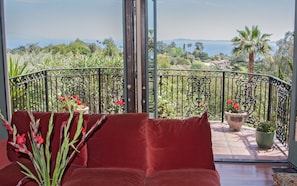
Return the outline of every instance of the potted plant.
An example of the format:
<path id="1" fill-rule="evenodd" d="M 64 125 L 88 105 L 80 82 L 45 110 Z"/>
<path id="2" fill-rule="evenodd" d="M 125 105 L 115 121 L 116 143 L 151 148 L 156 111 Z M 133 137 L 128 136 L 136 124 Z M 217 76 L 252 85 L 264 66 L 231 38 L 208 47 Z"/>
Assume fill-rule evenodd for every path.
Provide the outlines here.
<path id="1" fill-rule="evenodd" d="M 275 134 L 276 127 L 269 121 L 262 121 L 261 123 L 260 121 L 256 127 L 256 141 L 259 148 L 262 148 L 267 149 L 271 148 L 274 142 Z"/>
<path id="2" fill-rule="evenodd" d="M 65 96 L 61 96 L 59 99 L 59 100 L 62 104 L 62 109 L 68 111 L 80 112 L 81 110 L 84 114 L 88 114 L 89 110 L 89 107 L 84 103 L 80 100 L 78 95 L 73 95 L 71 96 L 67 95 Z"/>
<path id="3" fill-rule="evenodd" d="M 69 138 L 71 129 L 72 121 L 74 117 L 74 113 L 71 109 L 67 120 L 65 120 L 61 126 L 60 133 L 60 147 L 57 153 L 55 166 L 51 163 L 52 159 L 51 148 L 51 138 L 54 134 L 54 112 L 52 112 L 48 125 L 48 130 L 45 136 L 41 135 L 40 120 L 35 118 L 32 112 L 27 112 L 31 120 L 30 125 L 30 131 L 27 133 L 18 133 L 16 126 L 8 122 L 0 112 L 0 119 L 7 130 L 8 130 L 9 134 L 13 136 L 13 140 L 8 143 L 15 148 L 16 153 L 21 153 L 27 155 L 31 161 L 34 167 L 34 171 L 30 170 L 24 163 L 17 162 L 22 169 L 24 176 L 18 183 L 17 185 L 23 185 L 26 179 L 30 179 L 36 182 L 37 185 L 48 186 L 60 186 L 65 172 L 68 165 L 88 139 L 107 119 L 105 115 L 95 122 L 88 131 L 83 126 L 83 112 L 80 113 L 75 132 L 73 138 Z M 26 142 L 29 138 L 29 143 Z M 31 148 L 28 148 L 30 144 Z M 27 134 L 28 138 L 26 138 Z"/>
<path id="4" fill-rule="evenodd" d="M 125 102 L 123 100 L 119 99 L 117 100 L 112 100 L 112 102 L 109 107 L 108 109 L 107 107 L 107 112 L 111 114 L 119 113 L 123 113 L 124 112 L 124 108 Z"/>
<path id="5" fill-rule="evenodd" d="M 224 112 L 225 116 L 225 118 L 231 130 L 238 131 L 240 130 L 242 126 L 245 122 L 246 121 L 247 113 L 241 110 L 239 104 L 231 99 L 230 98 L 227 102 L 227 111 Z"/>

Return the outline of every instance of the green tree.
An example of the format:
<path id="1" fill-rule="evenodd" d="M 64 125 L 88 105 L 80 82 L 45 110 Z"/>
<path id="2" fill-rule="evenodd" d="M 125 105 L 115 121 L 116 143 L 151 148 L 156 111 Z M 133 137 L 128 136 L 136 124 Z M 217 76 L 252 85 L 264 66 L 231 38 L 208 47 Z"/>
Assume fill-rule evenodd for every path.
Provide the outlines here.
<path id="1" fill-rule="evenodd" d="M 157 41 L 157 53 L 159 54 L 163 54 L 168 52 L 168 46 L 165 42 L 161 41 Z"/>
<path id="2" fill-rule="evenodd" d="M 87 44 L 82 41 L 83 40 L 77 39 L 75 41 L 69 44 L 69 48 L 71 52 L 72 50 L 72 53 L 76 55 L 78 54 L 87 55 L 91 53 L 91 51 Z"/>
<path id="3" fill-rule="evenodd" d="M 204 48 L 203 43 L 199 42 L 196 42 L 195 44 L 196 50 L 198 50 L 202 51 Z"/>
<path id="4" fill-rule="evenodd" d="M 196 59 L 204 61 L 208 59 L 209 58 L 208 54 L 200 50 L 196 49 L 195 49 L 192 54 L 193 54 L 193 57 L 194 55 Z"/>
<path id="5" fill-rule="evenodd" d="M 110 56 L 110 57 L 119 53 L 119 50 L 116 45 L 112 38 L 107 38 L 109 39 L 103 39 L 105 40 L 101 43 L 106 46 L 105 47 L 103 50 L 105 56 Z"/>
<path id="6" fill-rule="evenodd" d="M 273 64 L 270 64 L 270 68 L 274 67 L 274 69 L 278 69 L 278 77 L 286 81 L 290 81 L 291 80 L 292 72 L 292 65 L 294 49 L 294 33 L 292 32 L 286 32 L 284 38 L 277 41 L 278 50 L 276 52 L 274 57 L 273 58 Z M 267 69 L 270 71 L 273 69 Z"/>
<path id="7" fill-rule="evenodd" d="M 192 47 L 192 43 L 188 43 L 187 46 L 189 49 Z"/>
<path id="8" fill-rule="evenodd" d="M 239 34 L 240 35 L 235 37 L 231 40 L 234 46 L 233 50 L 233 54 L 244 53 L 244 54 L 248 54 L 249 61 L 248 66 L 248 72 L 250 73 L 254 73 L 254 64 L 256 55 L 259 54 L 263 55 L 264 57 L 268 55 L 272 48 L 268 43 L 270 41 L 269 38 L 272 34 L 265 34 L 267 33 L 262 34 L 258 28 L 258 26 L 252 26 L 252 28 L 251 29 L 246 26 L 245 25 L 245 30 L 237 30 Z"/>

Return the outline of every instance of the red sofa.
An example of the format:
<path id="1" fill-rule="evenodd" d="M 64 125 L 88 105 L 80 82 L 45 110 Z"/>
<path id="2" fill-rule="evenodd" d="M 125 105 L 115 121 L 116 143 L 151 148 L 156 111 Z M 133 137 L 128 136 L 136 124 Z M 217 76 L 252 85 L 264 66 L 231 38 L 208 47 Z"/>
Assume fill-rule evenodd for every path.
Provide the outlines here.
<path id="1" fill-rule="evenodd" d="M 89 139 L 87 143 L 80 151 L 67 170 L 64 176 L 62 186 L 92 186 L 96 185 L 109 186 L 182 186 L 188 185 L 215 186 L 220 186 L 219 175 L 215 168 L 212 149 L 210 125 L 207 118 L 207 112 L 200 117 L 191 117 L 183 120 L 179 119 L 149 119 L 148 114 L 142 113 L 133 113 L 129 114 L 119 114 L 107 115 L 107 120 L 98 131 L 95 132 Z M 11 146 L 7 144 L 7 155 L 11 163 L 0 170 L 0 180 L 2 186 L 10 186 L 15 185 L 20 179 L 24 177 L 19 166 L 15 162 L 20 161 L 30 166 L 31 162 L 25 157 L 20 154 L 15 152 Z M 67 119 L 69 113 L 55 113 L 54 122 L 54 135 L 51 140 L 53 157 L 58 150 L 59 138 L 58 136 L 61 123 Z M 13 114 L 12 123 L 17 126 L 19 133 L 28 132 L 29 118 L 26 111 L 18 111 Z M 40 131 L 45 135 L 50 114 L 47 112 L 35 112 L 35 118 L 40 118 Z M 96 120 L 103 115 L 97 114 L 88 114 L 84 116 L 84 124 L 89 128 L 94 124 Z M 78 114 L 76 114 L 73 120 L 73 132 L 78 118 Z M 25 185 L 37 185 L 29 180 L 25 180 Z M 7 139 L 11 141 L 11 136 Z"/>

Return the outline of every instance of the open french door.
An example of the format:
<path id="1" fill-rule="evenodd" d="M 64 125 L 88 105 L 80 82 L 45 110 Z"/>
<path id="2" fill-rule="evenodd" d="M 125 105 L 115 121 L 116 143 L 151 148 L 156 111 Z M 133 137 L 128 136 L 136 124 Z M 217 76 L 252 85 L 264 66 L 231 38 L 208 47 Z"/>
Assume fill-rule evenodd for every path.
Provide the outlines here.
<path id="1" fill-rule="evenodd" d="M 290 130 L 289 137 L 289 153 L 288 160 L 290 164 L 297 168 L 297 128 L 296 124 L 297 120 L 296 119 L 297 115 L 296 111 L 297 107 L 297 36 L 297 10 L 296 6 L 297 4 L 297 0 L 295 2 L 295 31 L 294 36 L 295 34 L 294 41 L 294 49 L 293 64 L 293 68 L 292 87 L 292 97 L 291 101 L 290 125 L 289 132 Z"/>

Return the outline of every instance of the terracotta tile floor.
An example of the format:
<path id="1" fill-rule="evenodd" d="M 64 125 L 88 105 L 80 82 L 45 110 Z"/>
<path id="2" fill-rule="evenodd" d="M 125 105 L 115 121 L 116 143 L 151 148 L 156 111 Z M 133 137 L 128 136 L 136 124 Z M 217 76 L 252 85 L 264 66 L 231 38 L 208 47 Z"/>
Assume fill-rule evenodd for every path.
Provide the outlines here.
<path id="1" fill-rule="evenodd" d="M 222 160 L 241 161 L 239 160 L 247 161 L 268 160 L 279 161 L 283 161 L 287 160 L 288 154 L 288 149 L 281 144 L 277 139 L 271 149 L 259 149 L 256 143 L 255 134 L 255 129 L 249 127 L 243 126 L 240 131 L 233 131 L 229 130 L 229 127 L 227 123 L 222 123 L 218 121 L 211 121 L 212 135 L 212 140 L 214 156 L 215 160 L 219 161 Z"/>

